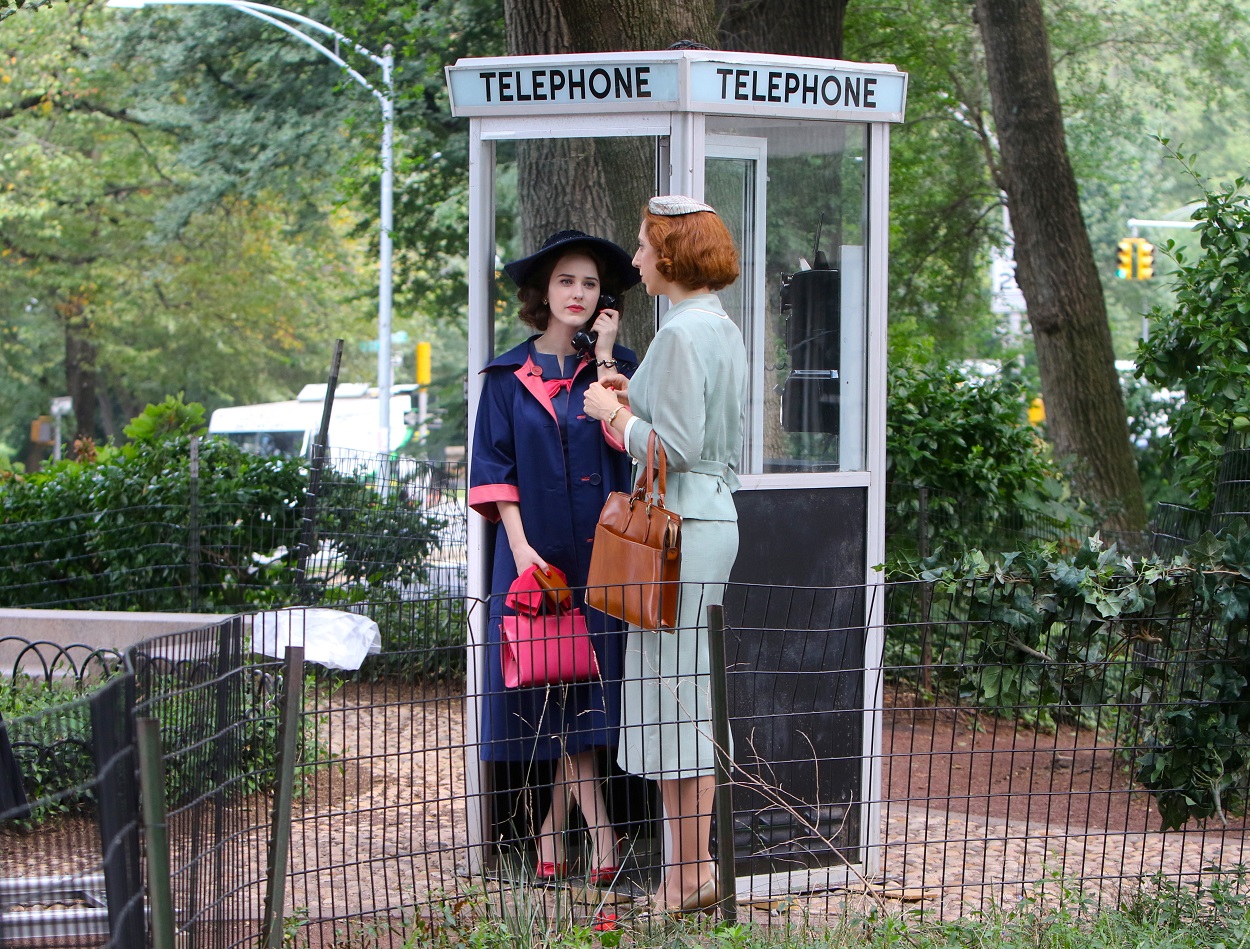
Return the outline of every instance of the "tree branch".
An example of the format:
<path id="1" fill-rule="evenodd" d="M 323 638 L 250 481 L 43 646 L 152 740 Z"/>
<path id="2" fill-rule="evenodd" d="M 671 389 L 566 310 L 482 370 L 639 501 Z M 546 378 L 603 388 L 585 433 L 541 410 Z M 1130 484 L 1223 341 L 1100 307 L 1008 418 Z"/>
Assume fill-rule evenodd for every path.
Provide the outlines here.
<path id="1" fill-rule="evenodd" d="M 81 257 L 66 257 L 45 252 L 30 252 L 20 247 L 6 237 L 0 237 L 0 243 L 5 249 L 26 259 L 39 259 L 54 263 L 81 266 L 93 263 L 99 259 L 98 255 L 92 255 Z"/>
<path id="2" fill-rule="evenodd" d="M 103 115 L 117 121 L 143 127 L 148 127 L 148 123 L 143 122 L 129 115 L 128 111 L 111 109 L 104 105 L 86 100 L 76 100 L 54 100 L 55 105 L 67 112 L 85 112 Z"/>
<path id="3" fill-rule="evenodd" d="M 46 93 L 39 93 L 22 99 L 12 106 L 7 108 L 0 109 L 0 121 L 12 118 L 20 113 L 37 107 L 45 101 L 46 97 Z M 4 8 L 0 8 L 1 14 Z"/>

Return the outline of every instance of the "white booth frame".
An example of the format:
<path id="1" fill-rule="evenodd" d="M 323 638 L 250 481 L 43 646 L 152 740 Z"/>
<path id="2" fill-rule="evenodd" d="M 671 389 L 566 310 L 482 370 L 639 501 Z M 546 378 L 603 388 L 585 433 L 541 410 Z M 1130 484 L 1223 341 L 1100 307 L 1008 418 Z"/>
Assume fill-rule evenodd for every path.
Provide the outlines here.
<path id="1" fill-rule="evenodd" d="M 455 114 L 469 116 L 468 413 L 470 427 L 476 417 L 483 379 L 475 370 L 494 357 L 492 290 L 496 268 L 494 202 L 495 142 L 546 138 L 655 137 L 667 140 L 669 161 L 667 191 L 703 199 L 707 114 L 805 118 L 867 126 L 865 326 L 865 453 L 863 470 L 814 473 L 743 474 L 742 491 L 844 487 L 866 488 L 868 517 L 864 574 L 868 585 L 865 654 L 860 840 L 861 864 L 740 877 L 735 885 L 739 896 L 818 889 L 876 877 L 880 872 L 882 669 L 884 601 L 879 565 L 884 561 L 886 366 L 888 238 L 889 125 L 901 121 L 907 78 L 892 67 L 714 51 L 680 51 L 462 60 L 448 71 Z M 517 106 L 500 116 L 501 107 L 458 104 L 452 79 L 458 70 L 550 65 L 650 62 L 676 59 L 683 79 L 676 102 L 637 103 L 634 110 L 605 112 L 599 103 Z M 690 62 L 699 60 L 830 71 L 833 67 L 891 73 L 903 79 L 899 108 L 870 117 L 858 112 L 827 111 L 816 117 L 808 110 L 784 107 L 694 102 L 689 96 Z M 468 827 L 471 842 L 468 871 L 480 873 L 484 866 L 486 766 L 472 753 L 474 737 L 480 734 L 480 662 L 469 661 L 465 717 Z M 484 568 L 488 524 L 481 518 L 470 517 L 468 537 L 469 574 L 467 592 L 471 600 L 485 601 L 490 589 Z M 486 610 L 469 610 L 468 634 L 471 658 L 484 653 Z M 763 281 L 758 279 L 752 293 L 763 294 Z M 764 214 L 762 194 L 756 213 Z"/>

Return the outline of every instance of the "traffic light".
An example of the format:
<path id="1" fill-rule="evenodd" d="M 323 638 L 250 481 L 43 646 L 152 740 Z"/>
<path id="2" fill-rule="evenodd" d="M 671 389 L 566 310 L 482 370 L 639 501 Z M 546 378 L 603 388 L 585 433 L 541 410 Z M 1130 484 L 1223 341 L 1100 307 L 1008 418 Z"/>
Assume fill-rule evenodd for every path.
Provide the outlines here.
<path id="1" fill-rule="evenodd" d="M 429 386 L 431 379 L 431 344 L 427 342 L 419 342 L 416 347 L 415 370 L 415 380 L 418 385 Z"/>
<path id="2" fill-rule="evenodd" d="M 1117 264 L 1116 277 L 1123 279 L 1133 279 L 1134 238 L 1127 238 L 1119 240 L 1117 248 Z"/>
<path id="3" fill-rule="evenodd" d="M 55 444 L 54 427 L 52 417 L 45 415 L 40 415 L 31 422 L 30 433 L 30 439 L 33 444 L 44 446 L 51 446 Z"/>
<path id="4" fill-rule="evenodd" d="M 1146 280 L 1151 278 L 1153 274 L 1153 245 L 1143 239 L 1137 246 L 1137 269 L 1136 278 L 1139 280 Z"/>

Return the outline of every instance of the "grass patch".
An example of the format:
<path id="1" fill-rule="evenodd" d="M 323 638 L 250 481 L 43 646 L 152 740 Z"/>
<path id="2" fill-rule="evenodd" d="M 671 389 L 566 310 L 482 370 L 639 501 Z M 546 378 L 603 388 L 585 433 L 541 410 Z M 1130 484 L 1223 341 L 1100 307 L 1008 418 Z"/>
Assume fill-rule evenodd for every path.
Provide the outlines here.
<path id="1" fill-rule="evenodd" d="M 1154 879 L 1118 907 L 1097 909 L 1078 893 L 1068 891 L 1060 905 L 1027 899 L 1013 909 L 972 913 L 956 920 L 940 921 L 913 911 L 849 914 L 826 923 L 794 917 L 762 924 L 753 922 L 724 923 L 700 917 L 671 920 L 636 919 L 622 911 L 615 928 L 596 927 L 594 915 L 578 919 L 576 914 L 538 911 L 509 887 L 521 904 L 502 904 L 498 894 L 470 893 L 449 901 L 417 924 L 404 927 L 404 947 L 472 947 L 476 949 L 527 949 L 540 946 L 555 949 L 798 949 L 1245 949 L 1250 946 L 1250 901 L 1244 893 L 1245 879 L 1241 871 L 1210 878 L 1200 887 Z M 360 932 L 344 945 L 367 947 L 374 941 Z M 303 945 L 298 932 L 291 932 L 289 945 Z M 531 899 L 544 900 L 536 890 Z"/>

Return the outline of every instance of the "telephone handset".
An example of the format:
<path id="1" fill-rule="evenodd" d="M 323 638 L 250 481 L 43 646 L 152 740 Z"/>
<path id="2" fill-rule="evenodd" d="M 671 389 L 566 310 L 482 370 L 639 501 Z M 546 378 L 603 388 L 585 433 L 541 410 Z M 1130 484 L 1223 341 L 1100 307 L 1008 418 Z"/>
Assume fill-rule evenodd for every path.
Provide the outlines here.
<path id="1" fill-rule="evenodd" d="M 583 329 L 578 331 L 572 339 L 572 344 L 576 352 L 583 357 L 592 357 L 599 335 L 591 329 L 595 320 L 605 309 L 617 309 L 617 299 L 613 294 L 601 293 L 593 316 L 588 320 Z"/>

